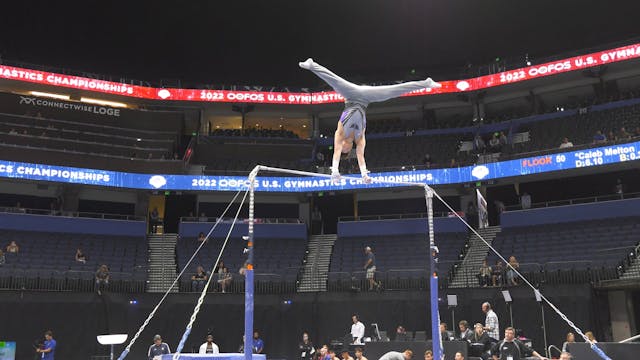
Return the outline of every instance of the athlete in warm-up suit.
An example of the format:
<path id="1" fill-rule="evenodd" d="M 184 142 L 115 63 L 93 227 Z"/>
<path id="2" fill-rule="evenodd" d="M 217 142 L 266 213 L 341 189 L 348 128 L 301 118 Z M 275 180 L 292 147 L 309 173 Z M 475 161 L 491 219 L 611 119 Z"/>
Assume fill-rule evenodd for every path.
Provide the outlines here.
<path id="1" fill-rule="evenodd" d="M 339 166 L 341 153 L 349 153 L 355 140 L 358 163 L 364 183 L 370 183 L 371 179 L 368 175 L 364 154 L 366 142 L 365 138 L 366 120 L 365 112 L 369 103 L 380 102 L 397 97 L 409 92 L 425 88 L 438 88 L 442 86 L 430 78 L 420 81 L 415 81 L 391 85 L 379 86 L 356 85 L 345 80 L 309 58 L 304 62 L 300 62 L 299 66 L 304 69 L 310 70 L 332 87 L 338 93 L 345 98 L 345 108 L 338 123 L 334 138 L 334 151 L 332 165 L 332 181 L 336 182 L 340 179 Z"/>

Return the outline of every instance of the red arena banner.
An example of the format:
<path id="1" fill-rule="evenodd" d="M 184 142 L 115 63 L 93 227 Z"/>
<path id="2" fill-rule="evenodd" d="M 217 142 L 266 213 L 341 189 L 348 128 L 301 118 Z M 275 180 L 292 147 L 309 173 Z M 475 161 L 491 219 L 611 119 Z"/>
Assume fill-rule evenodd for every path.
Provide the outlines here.
<path id="1" fill-rule="evenodd" d="M 19 81 L 125 96 L 144 99 L 174 101 L 219 102 L 228 103 L 236 102 L 266 104 L 280 104 L 303 105 L 337 103 L 345 100 L 340 95 L 334 92 L 303 93 L 246 91 L 157 88 L 139 86 L 28 69 L 0 65 L 0 78 Z M 640 58 L 640 43 L 556 61 L 503 72 L 470 79 L 439 81 L 442 87 L 438 89 L 423 89 L 409 93 L 403 96 L 422 96 L 434 94 L 465 92 L 479 90 L 553 75 L 631 59 Z"/>

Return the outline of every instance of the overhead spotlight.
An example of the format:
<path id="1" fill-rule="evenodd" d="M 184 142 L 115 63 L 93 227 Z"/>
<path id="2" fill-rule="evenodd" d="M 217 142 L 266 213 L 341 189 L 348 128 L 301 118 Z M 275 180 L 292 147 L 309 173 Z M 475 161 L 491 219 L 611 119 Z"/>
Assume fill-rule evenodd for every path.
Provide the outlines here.
<path id="1" fill-rule="evenodd" d="M 303 124 L 302 127 L 305 128 L 308 126 L 305 124 Z"/>
<path id="2" fill-rule="evenodd" d="M 70 100 L 70 96 L 66 95 L 44 92 L 34 91 L 30 91 L 30 94 L 35 96 L 53 98 L 63 100 Z"/>
<path id="3" fill-rule="evenodd" d="M 529 66 L 531 66 L 532 63 L 530 61 L 526 61 L 526 65 Z"/>
<path id="4" fill-rule="evenodd" d="M 139 142 L 143 140 L 141 138 L 137 138 L 136 141 Z"/>

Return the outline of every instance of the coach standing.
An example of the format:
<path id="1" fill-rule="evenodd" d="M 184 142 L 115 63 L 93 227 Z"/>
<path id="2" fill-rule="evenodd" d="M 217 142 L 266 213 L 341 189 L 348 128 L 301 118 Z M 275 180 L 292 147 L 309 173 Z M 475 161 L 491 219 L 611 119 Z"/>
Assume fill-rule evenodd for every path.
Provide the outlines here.
<path id="1" fill-rule="evenodd" d="M 57 343 L 53 338 L 52 331 L 49 330 L 45 332 L 45 340 L 43 349 L 39 349 L 35 350 L 39 353 L 42 353 L 42 359 L 45 360 L 54 360 L 55 350 Z"/>

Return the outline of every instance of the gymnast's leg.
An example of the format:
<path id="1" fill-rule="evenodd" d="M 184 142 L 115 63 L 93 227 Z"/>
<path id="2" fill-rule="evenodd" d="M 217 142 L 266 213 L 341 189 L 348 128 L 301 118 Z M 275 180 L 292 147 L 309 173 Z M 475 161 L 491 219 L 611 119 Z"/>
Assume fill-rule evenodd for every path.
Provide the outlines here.
<path id="1" fill-rule="evenodd" d="M 426 80 L 414 81 L 391 85 L 375 86 L 359 86 L 358 90 L 361 97 L 369 102 L 379 102 L 398 97 L 409 92 L 426 88 L 439 88 L 442 86 L 428 77 Z"/>
<path id="2" fill-rule="evenodd" d="M 304 69 L 310 70 L 329 85 L 337 92 L 346 99 L 351 99 L 357 97 L 359 86 L 349 82 L 314 61 L 310 58 L 304 62 L 300 62 L 299 66 Z"/>
<path id="3" fill-rule="evenodd" d="M 348 152 L 350 151 L 350 147 L 344 145 L 349 143 L 346 140 L 343 126 L 341 121 L 338 121 L 337 128 L 334 135 L 334 150 L 332 159 L 331 176 L 331 181 L 334 183 L 338 183 L 340 177 L 339 168 L 340 161 L 342 152 L 345 150 Z"/>

